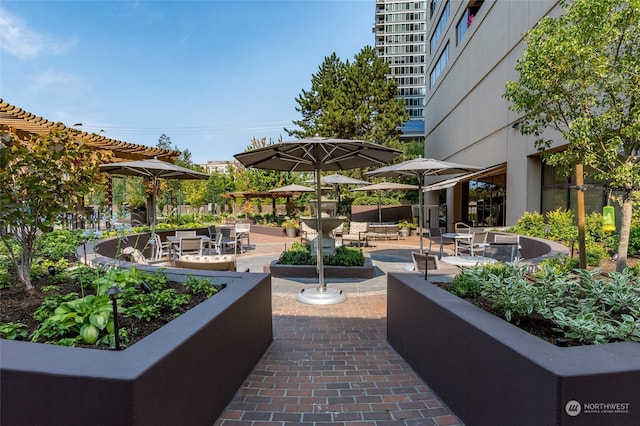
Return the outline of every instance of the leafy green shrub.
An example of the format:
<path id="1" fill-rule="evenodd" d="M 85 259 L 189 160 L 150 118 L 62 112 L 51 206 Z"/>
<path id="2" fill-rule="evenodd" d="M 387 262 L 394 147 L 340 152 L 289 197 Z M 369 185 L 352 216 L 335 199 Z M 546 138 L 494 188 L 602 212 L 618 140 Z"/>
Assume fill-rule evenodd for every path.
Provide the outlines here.
<path id="1" fill-rule="evenodd" d="M 515 226 L 509 228 L 509 232 L 541 238 L 545 238 L 545 228 L 546 226 L 544 216 L 537 212 L 526 212 L 517 222 Z"/>
<path id="2" fill-rule="evenodd" d="M 556 331 L 564 333 L 564 337 L 586 343 L 603 343 L 627 340 L 640 341 L 640 277 L 635 275 L 627 268 L 623 273 L 613 272 L 606 278 L 600 276 L 599 271 L 575 270 L 579 273 L 561 280 L 555 279 L 543 283 L 547 288 L 544 307 L 538 313 L 557 324 Z"/>
<path id="3" fill-rule="evenodd" d="M 287 265 L 312 265 L 316 263 L 315 258 L 311 255 L 310 246 L 309 244 L 299 243 L 293 243 L 290 249 L 282 253 L 279 258 L 279 263 Z"/>
<path id="4" fill-rule="evenodd" d="M 8 322 L 6 323 L 0 324 L 0 334 L 6 339 L 11 340 L 15 340 L 19 338 L 23 339 L 27 337 L 28 333 L 26 329 L 28 325 L 21 323 Z"/>
<path id="5" fill-rule="evenodd" d="M 323 261 L 326 265 L 341 266 L 363 266 L 365 261 L 363 253 L 358 248 L 352 247 L 342 246 L 337 247 L 334 255 L 324 255 Z"/>
<path id="6" fill-rule="evenodd" d="M 379 201 L 381 205 L 401 205 L 400 201 L 396 199 L 387 197 L 382 197 L 378 198 L 377 196 L 360 196 L 352 200 L 352 205 L 377 205 Z"/>
<path id="7" fill-rule="evenodd" d="M 337 247 L 334 255 L 329 255 L 325 254 L 323 257 L 323 263 L 326 265 L 339 266 L 364 266 L 364 256 L 358 248 L 342 246 Z M 316 265 L 316 256 L 312 254 L 308 243 L 293 243 L 290 249 L 282 253 L 279 259 L 279 263 L 287 265 Z"/>
<path id="8" fill-rule="evenodd" d="M 630 229 L 629 241 L 628 250 L 628 254 L 631 256 L 636 256 L 640 255 L 640 227 L 635 227 Z"/>
<path id="9" fill-rule="evenodd" d="M 208 278 L 204 277 L 199 278 L 192 275 L 188 275 L 184 285 L 192 294 L 204 294 L 207 299 L 218 292 L 217 288 L 213 286 Z"/>
<path id="10" fill-rule="evenodd" d="M 11 287 L 13 283 L 10 272 L 9 273 L 9 268 L 12 263 L 4 258 L 0 257 L 0 289 L 5 288 Z"/>
<path id="11" fill-rule="evenodd" d="M 579 267 L 579 259 L 568 256 L 560 255 L 552 257 L 548 257 L 542 260 L 539 264 L 540 270 L 534 274 L 537 277 L 543 276 L 547 273 L 551 273 L 558 276 L 567 274 Z"/>
<path id="12" fill-rule="evenodd" d="M 603 217 L 601 213 L 597 212 L 593 212 L 585 217 L 585 229 L 587 238 L 588 238 L 596 242 L 604 242 L 608 240 L 610 236 L 610 233 L 606 232 L 602 229 L 603 223 Z"/>
<path id="13" fill-rule="evenodd" d="M 596 267 L 600 265 L 601 261 L 609 256 L 607 248 L 600 244 L 592 241 L 587 241 L 585 244 L 586 255 L 587 265 L 589 266 Z"/>
<path id="14" fill-rule="evenodd" d="M 576 240 L 578 236 L 578 232 L 574 213 L 570 210 L 564 210 L 558 209 L 551 212 L 547 212 L 545 215 L 547 225 L 549 233 L 547 238 L 557 241 L 567 242 L 572 240 Z"/>
<path id="15" fill-rule="evenodd" d="M 42 257 L 46 259 L 50 259 L 56 261 L 60 259 L 65 259 L 74 261 L 77 260 L 77 247 L 82 243 L 82 236 L 80 231 L 59 230 L 55 230 L 39 236 L 36 242 L 36 253 L 37 257 Z"/>
<path id="16" fill-rule="evenodd" d="M 592 271 L 576 269 L 574 273 L 567 272 L 572 264 L 570 260 L 559 257 L 543 262 L 541 270 L 534 275 L 538 282 L 530 282 L 526 279 L 523 268 L 508 265 L 499 271 L 482 271 L 478 268 L 468 268 L 464 273 L 470 275 L 463 280 L 480 282 L 480 295 L 491 303 L 493 307 L 501 311 L 506 319 L 517 323 L 526 317 L 536 314 L 554 323 L 556 331 L 562 334 L 565 338 L 589 344 L 593 344 L 627 340 L 640 341 L 640 272 L 630 268 L 621 273 L 613 272 L 602 278 L 598 269 Z M 474 283 L 465 285 L 473 289 Z"/>
<path id="17" fill-rule="evenodd" d="M 479 294 L 480 290 L 480 285 L 481 283 L 477 276 L 468 272 L 465 268 L 461 273 L 454 277 L 450 288 L 450 292 L 455 295 L 462 298 L 471 297 L 475 297 Z"/>

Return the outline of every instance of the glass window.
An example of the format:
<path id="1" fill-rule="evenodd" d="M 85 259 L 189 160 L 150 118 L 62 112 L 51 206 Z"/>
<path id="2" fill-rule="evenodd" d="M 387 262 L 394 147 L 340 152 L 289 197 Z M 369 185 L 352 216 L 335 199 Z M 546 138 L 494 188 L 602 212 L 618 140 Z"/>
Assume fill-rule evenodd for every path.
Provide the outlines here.
<path id="1" fill-rule="evenodd" d="M 430 74 L 430 84 L 432 88 L 434 86 L 438 78 L 444 69 L 448 61 L 449 57 L 449 44 L 447 43 L 436 64 L 434 68 Z"/>
<path id="2" fill-rule="evenodd" d="M 444 28 L 448 19 L 449 14 L 450 10 L 449 3 L 448 1 L 445 5 L 444 9 L 436 26 L 436 28 L 430 40 L 431 53 L 436 50 L 438 40 L 439 40 L 444 30 Z"/>

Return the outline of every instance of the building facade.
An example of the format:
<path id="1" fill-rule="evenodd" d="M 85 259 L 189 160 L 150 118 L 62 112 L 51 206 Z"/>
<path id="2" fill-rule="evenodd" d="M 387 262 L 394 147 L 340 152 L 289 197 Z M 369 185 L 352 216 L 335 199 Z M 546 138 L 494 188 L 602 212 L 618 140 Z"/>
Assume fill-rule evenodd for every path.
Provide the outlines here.
<path id="1" fill-rule="evenodd" d="M 486 167 L 486 172 L 454 181 L 446 189 L 446 198 L 436 190 L 426 193 L 428 204 L 439 204 L 446 200 L 449 225 L 457 221 L 462 221 L 480 226 L 511 226 L 527 211 L 547 212 L 558 208 L 575 208 L 575 191 L 572 187 L 572 178 L 563 178 L 552 168 L 543 164 L 532 137 L 521 135 L 517 128 L 519 116 L 509 109 L 510 103 L 503 97 L 506 81 L 517 81 L 519 77 L 515 70 L 516 60 L 522 56 L 525 46 L 522 36 L 544 16 L 556 16 L 561 13 L 560 1 L 556 0 L 530 0 L 514 1 L 492 0 L 432 0 L 429 5 L 431 15 L 427 22 L 426 34 L 427 38 L 425 122 L 425 153 L 427 157 Z M 601 209 L 604 197 L 603 191 L 591 190 L 585 192 L 587 212 Z M 551 149 L 560 148 L 566 144 L 559 135 L 550 133 L 549 137 L 555 141 Z"/>
<path id="2" fill-rule="evenodd" d="M 403 126 L 401 138 L 406 140 L 410 139 L 423 140 L 425 130 L 424 121 L 426 86 L 425 68 L 426 54 L 426 29 L 429 14 L 427 8 L 428 1 L 388 0 L 376 0 L 375 22 L 373 29 L 375 36 L 375 47 L 377 55 L 390 65 L 390 77 L 394 78 L 399 84 L 399 94 L 403 98 L 410 117 L 409 121 Z"/>

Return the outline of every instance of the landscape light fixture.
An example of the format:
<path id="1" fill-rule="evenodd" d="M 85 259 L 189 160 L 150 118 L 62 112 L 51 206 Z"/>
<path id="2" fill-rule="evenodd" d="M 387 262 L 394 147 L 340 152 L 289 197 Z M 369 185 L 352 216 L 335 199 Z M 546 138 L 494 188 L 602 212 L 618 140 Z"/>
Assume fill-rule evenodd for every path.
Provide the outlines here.
<path id="1" fill-rule="evenodd" d="M 143 292 L 147 294 L 151 294 L 153 291 L 152 287 L 145 281 L 141 281 L 140 286 L 140 287 Z"/>
<path id="2" fill-rule="evenodd" d="M 112 301 L 113 314 L 114 324 L 114 337 L 115 347 L 110 347 L 110 350 L 114 350 L 118 351 L 120 350 L 119 329 L 118 325 L 117 306 L 117 300 L 119 295 L 122 291 L 118 286 L 114 285 L 107 291 L 107 293 Z"/>
<path id="3" fill-rule="evenodd" d="M 48 273 L 50 276 L 54 276 L 56 274 L 56 270 L 54 266 L 53 265 L 49 265 L 47 269 Z"/>

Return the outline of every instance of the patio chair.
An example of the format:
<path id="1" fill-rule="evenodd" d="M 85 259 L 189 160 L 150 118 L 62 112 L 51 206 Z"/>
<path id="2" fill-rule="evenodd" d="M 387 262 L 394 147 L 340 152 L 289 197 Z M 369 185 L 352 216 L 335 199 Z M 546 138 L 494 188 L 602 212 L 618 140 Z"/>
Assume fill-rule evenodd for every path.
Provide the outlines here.
<path id="1" fill-rule="evenodd" d="M 306 224 L 305 222 L 301 221 L 300 224 L 300 234 L 301 242 L 309 242 L 317 237 L 317 231 Z"/>
<path id="2" fill-rule="evenodd" d="M 154 248 L 153 259 L 158 261 L 167 258 L 171 257 L 171 243 L 168 241 L 162 242 L 160 235 L 155 234 L 154 241 Z"/>
<path id="3" fill-rule="evenodd" d="M 243 252 L 240 241 L 236 232 L 235 226 L 222 226 L 217 228 L 218 232 L 222 234 L 221 246 L 225 251 L 233 248 L 235 256 L 238 252 L 238 248 L 240 248 L 240 253 L 244 253 Z"/>
<path id="4" fill-rule="evenodd" d="M 175 236 L 180 237 L 185 237 L 196 236 L 196 231 L 194 230 L 176 230 L 175 232 Z"/>
<path id="5" fill-rule="evenodd" d="M 425 281 L 428 276 L 428 270 L 436 270 L 440 269 L 438 257 L 435 255 L 427 254 L 425 253 L 411 252 L 414 267 L 414 271 L 425 274 Z"/>
<path id="6" fill-rule="evenodd" d="M 467 254 L 471 256 L 475 256 L 477 252 L 481 252 L 487 244 L 487 237 L 488 233 L 485 231 L 477 231 L 473 233 L 473 237 L 469 240 L 456 240 L 457 246 L 456 252 L 460 254 Z"/>
<path id="7" fill-rule="evenodd" d="M 332 238 L 336 239 L 339 237 L 341 238 L 344 232 L 344 223 L 341 223 L 338 227 L 330 231 L 330 234 Z"/>
<path id="8" fill-rule="evenodd" d="M 237 222 L 235 225 L 236 234 L 240 244 L 241 252 L 248 251 L 250 247 L 250 234 L 251 224 L 247 222 Z M 246 250 L 244 248 L 242 244 L 242 240 L 246 240 Z"/>
<path id="9" fill-rule="evenodd" d="M 192 254 L 203 255 L 203 238 L 200 236 L 189 236 L 187 237 L 181 237 L 178 245 L 177 254 L 178 259 L 185 255 L 194 255 Z"/>
<path id="10" fill-rule="evenodd" d="M 470 233 L 472 227 L 463 222 L 456 222 L 454 225 L 454 232 L 457 233 Z"/>
<path id="11" fill-rule="evenodd" d="M 209 255 L 214 254 L 220 255 L 222 248 L 222 242 L 223 236 L 221 232 L 216 233 L 214 232 L 210 237 L 208 242 L 204 242 L 207 246 L 207 250 Z"/>
<path id="12" fill-rule="evenodd" d="M 442 258 L 443 254 L 443 239 L 442 235 L 444 232 L 444 227 L 437 227 L 435 228 L 427 228 L 427 235 L 429 239 L 429 252 L 433 251 L 432 250 L 432 245 L 435 243 L 439 244 L 439 258 Z"/>
<path id="13" fill-rule="evenodd" d="M 352 242 L 356 242 L 359 247 L 367 242 L 366 238 L 366 234 L 368 231 L 368 222 L 351 222 L 349 228 L 349 233 L 343 233 L 342 238 L 343 243 L 348 241 Z"/>
<path id="14" fill-rule="evenodd" d="M 515 244 L 490 244 L 485 246 L 483 250 L 483 256 L 486 257 L 495 259 L 499 261 L 506 262 L 513 262 L 517 258 L 516 253 L 517 255 L 518 246 Z"/>

